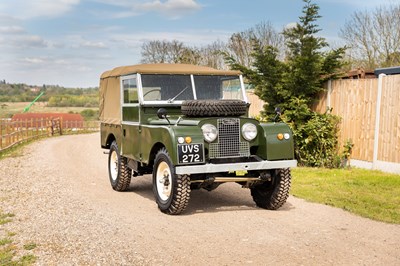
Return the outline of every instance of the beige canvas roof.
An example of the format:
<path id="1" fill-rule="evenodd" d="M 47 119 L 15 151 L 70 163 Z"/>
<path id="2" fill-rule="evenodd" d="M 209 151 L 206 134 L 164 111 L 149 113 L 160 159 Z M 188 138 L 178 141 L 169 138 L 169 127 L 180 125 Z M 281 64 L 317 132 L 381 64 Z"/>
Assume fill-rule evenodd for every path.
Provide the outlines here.
<path id="1" fill-rule="evenodd" d="M 132 74 L 138 73 L 143 74 L 182 74 L 205 75 L 237 75 L 241 73 L 239 71 L 219 70 L 209 67 L 199 66 L 187 64 L 138 64 L 140 65 L 123 66 L 114 68 L 114 69 L 104 72 L 101 76 L 102 79 L 110 77 L 115 77 Z"/>

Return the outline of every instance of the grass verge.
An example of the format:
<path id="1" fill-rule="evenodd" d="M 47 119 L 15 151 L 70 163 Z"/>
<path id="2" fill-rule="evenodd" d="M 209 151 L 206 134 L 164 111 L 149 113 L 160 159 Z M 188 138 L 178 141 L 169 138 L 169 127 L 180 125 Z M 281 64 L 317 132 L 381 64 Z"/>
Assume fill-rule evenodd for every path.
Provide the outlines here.
<path id="1" fill-rule="evenodd" d="M 12 237 L 15 236 L 15 233 L 9 232 L 7 233 L 3 231 L 3 227 L 0 227 L 0 265 L 15 266 L 23 265 L 26 266 L 31 265 L 36 262 L 36 257 L 32 254 L 27 254 L 17 258 L 16 257 L 18 253 L 18 248 L 13 242 Z M 0 225 L 4 225 L 11 222 L 14 215 L 9 213 L 4 213 L 0 210 Z M 27 251 L 32 250 L 36 248 L 36 244 L 32 243 L 27 243 L 23 248 Z"/>
<path id="2" fill-rule="evenodd" d="M 38 138 L 25 141 L 15 145 L 12 147 L 8 149 L 1 151 L 0 152 L 0 160 L 10 157 L 18 157 L 23 155 L 22 152 L 24 147 L 32 143 L 45 138 L 47 137 L 38 137 Z"/>
<path id="3" fill-rule="evenodd" d="M 293 181 L 291 194 L 297 197 L 305 199 L 309 201 L 320 203 L 340 208 L 361 216 L 379 221 L 391 223 L 400 224 L 400 175 L 391 174 L 382 172 L 355 168 L 347 169 L 331 169 L 309 168 L 296 168 L 292 170 Z"/>

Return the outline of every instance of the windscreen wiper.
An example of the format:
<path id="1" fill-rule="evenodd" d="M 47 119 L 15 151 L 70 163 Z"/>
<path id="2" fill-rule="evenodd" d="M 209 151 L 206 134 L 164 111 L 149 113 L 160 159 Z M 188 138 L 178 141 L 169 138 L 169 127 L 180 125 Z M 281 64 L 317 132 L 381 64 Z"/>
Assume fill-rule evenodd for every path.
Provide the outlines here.
<path id="1" fill-rule="evenodd" d="M 184 92 L 190 87 L 187 86 L 182 90 L 174 97 L 167 100 L 168 103 L 171 103 Z"/>

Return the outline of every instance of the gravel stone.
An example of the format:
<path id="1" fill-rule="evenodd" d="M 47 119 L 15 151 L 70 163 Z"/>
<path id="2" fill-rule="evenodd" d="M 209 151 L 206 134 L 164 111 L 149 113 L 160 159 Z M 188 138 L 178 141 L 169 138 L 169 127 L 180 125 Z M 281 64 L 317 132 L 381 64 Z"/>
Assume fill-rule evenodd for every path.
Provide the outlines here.
<path id="1" fill-rule="evenodd" d="M 180 216 L 169 216 L 158 211 L 153 194 L 151 176 L 134 177 L 127 192 L 114 192 L 108 180 L 107 157 L 100 148 L 99 133 L 93 134 L 56 137 L 36 142 L 24 148 L 23 156 L 0 160 L 0 210 L 15 214 L 12 222 L 0 226 L 0 237 L 4 237 L 9 231 L 17 234 L 11 237 L 18 248 L 17 256 L 33 253 L 37 258 L 36 265 L 241 265 L 245 264 L 260 265 L 400 265 L 400 226 L 378 222 L 356 216 L 342 210 L 318 204 L 309 203 L 291 196 L 285 205 L 277 211 L 268 211 L 256 207 L 248 190 L 234 184 L 225 184 L 210 193 L 204 190 L 192 191 L 188 209 Z M 38 246 L 30 251 L 24 250 L 23 244 L 34 243 Z"/>

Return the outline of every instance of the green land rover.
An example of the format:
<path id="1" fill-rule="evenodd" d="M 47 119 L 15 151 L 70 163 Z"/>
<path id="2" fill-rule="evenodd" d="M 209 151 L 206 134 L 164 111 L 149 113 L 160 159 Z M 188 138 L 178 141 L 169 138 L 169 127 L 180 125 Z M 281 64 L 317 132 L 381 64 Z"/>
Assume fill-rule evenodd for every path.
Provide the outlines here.
<path id="1" fill-rule="evenodd" d="M 234 182 L 251 191 L 251 195 L 256 205 L 262 208 L 273 210 L 280 208 L 287 201 L 291 180 L 290 167 L 295 167 L 293 137 L 290 128 L 284 123 L 263 123 L 248 117 L 249 104 L 245 93 L 243 79 L 240 72 L 217 70 L 212 68 L 181 64 L 143 64 L 115 68 L 102 74 L 100 80 L 101 147 L 109 150 L 108 165 L 109 177 L 113 190 L 124 191 L 128 189 L 132 178 L 139 175 L 152 174 L 153 189 L 158 208 L 163 212 L 169 214 L 180 214 L 188 205 L 191 190 L 203 188 L 210 191 L 227 182 Z"/>

